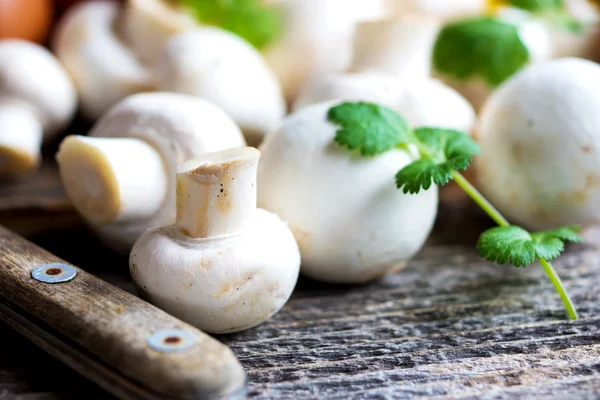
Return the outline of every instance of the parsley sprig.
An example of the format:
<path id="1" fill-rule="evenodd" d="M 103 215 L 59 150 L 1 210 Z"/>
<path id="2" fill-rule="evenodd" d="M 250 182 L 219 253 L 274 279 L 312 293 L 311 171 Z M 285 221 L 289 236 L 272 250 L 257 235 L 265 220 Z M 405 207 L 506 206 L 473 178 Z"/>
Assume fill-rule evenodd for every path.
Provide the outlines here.
<path id="1" fill-rule="evenodd" d="M 178 0 L 184 6 L 202 23 L 208 25 L 217 26 L 236 34 L 244 39 L 258 49 L 262 49 L 273 41 L 280 35 L 282 28 L 282 24 L 279 15 L 272 9 L 263 4 L 260 0 Z"/>
<path id="2" fill-rule="evenodd" d="M 560 295 L 570 319 L 578 319 L 576 308 L 568 295 L 560 278 L 548 260 L 558 257 L 563 251 L 565 242 L 581 242 L 577 227 L 572 226 L 532 233 L 516 225 L 511 225 L 501 213 L 469 182 L 457 171 L 467 169 L 473 156 L 479 152 L 479 146 L 466 134 L 455 130 L 436 128 L 419 128 L 411 130 L 402 116 L 391 109 L 376 104 L 364 102 L 344 102 L 331 108 L 328 113 L 328 119 L 339 126 L 334 140 L 341 146 L 358 152 L 365 157 L 374 156 L 395 148 L 405 148 L 412 146 L 418 150 L 420 158 L 401 169 L 395 176 L 396 186 L 404 192 L 413 194 L 430 188 L 432 184 L 442 185 L 453 179 L 499 226 L 483 232 L 477 244 L 481 256 L 492 262 L 503 264 L 508 262 L 518 267 L 524 267 L 538 261 Z"/>

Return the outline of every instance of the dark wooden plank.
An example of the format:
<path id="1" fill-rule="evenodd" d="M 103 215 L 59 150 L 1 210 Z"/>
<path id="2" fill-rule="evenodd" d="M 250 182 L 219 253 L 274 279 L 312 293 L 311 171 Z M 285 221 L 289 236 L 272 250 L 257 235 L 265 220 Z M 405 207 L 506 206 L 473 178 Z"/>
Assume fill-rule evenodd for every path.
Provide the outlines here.
<path id="1" fill-rule="evenodd" d="M 203 399 L 234 395 L 244 388 L 245 373 L 229 349 L 207 335 L 126 292 L 115 287 L 82 270 L 78 270 L 77 275 L 72 281 L 49 285 L 31 278 L 31 272 L 35 267 L 50 263 L 65 263 L 60 259 L 0 226 L 0 278 L 2 290 L 0 294 L 0 318 L 43 349 L 123 399 L 157 399 L 166 398 Z M 174 329 L 187 332 L 194 338 L 194 344 L 182 351 L 165 353 L 153 350 L 146 342 L 150 335 L 163 329 Z"/>

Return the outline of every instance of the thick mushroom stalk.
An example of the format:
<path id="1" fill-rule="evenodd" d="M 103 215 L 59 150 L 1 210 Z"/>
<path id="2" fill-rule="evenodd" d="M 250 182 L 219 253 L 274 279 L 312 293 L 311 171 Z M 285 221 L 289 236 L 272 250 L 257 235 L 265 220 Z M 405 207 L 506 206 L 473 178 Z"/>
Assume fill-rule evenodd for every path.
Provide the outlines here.
<path id="1" fill-rule="evenodd" d="M 62 181 L 66 191 L 78 212 L 94 224 L 101 225 L 113 222 L 121 222 L 150 217 L 158 211 L 165 200 L 168 186 L 168 170 L 159 152 L 147 142 L 133 138 L 106 138 L 70 136 L 63 141 L 56 157 L 61 167 L 60 172 Z"/>
<path id="2" fill-rule="evenodd" d="M 30 173 L 39 165 L 41 145 L 45 139 L 51 139 L 69 123 L 76 111 L 77 99 L 75 88 L 66 73 L 51 53 L 41 46 L 21 40 L 1 40 L 0 45 L 0 177 L 14 178 Z"/>
<path id="3" fill-rule="evenodd" d="M 257 149 L 250 147 L 243 147 L 210 154 L 199 161 L 191 160 L 179 167 L 177 173 L 177 209 L 176 226 L 185 234 L 193 238 L 205 238 L 231 234 L 240 230 L 246 223 L 249 217 L 256 210 L 256 172 L 260 153 Z"/>
<path id="4" fill-rule="evenodd" d="M 366 22 L 358 24 L 354 41 L 354 55 L 348 72 L 386 72 L 406 79 L 429 77 L 431 73 L 431 54 L 436 37 L 440 27 L 440 23 L 438 19 L 430 17 L 413 15 L 407 15 L 397 20 Z"/>
<path id="5" fill-rule="evenodd" d="M 185 30 L 195 27 L 199 24 L 194 17 L 174 2 L 167 0 L 127 0 L 123 14 L 123 20 L 120 29 L 125 40 L 131 47 L 136 55 L 143 61 L 150 64 L 155 63 L 169 37 Z"/>
<path id="6" fill-rule="evenodd" d="M 151 229 L 145 232 L 134 245 L 130 258 L 130 270 L 139 290 L 147 300 L 168 312 L 208 332 L 217 333 L 235 332 L 253 327 L 267 319 L 281 308 L 290 296 L 298 277 L 300 262 L 298 246 L 288 226 L 275 215 L 256 207 L 257 192 L 256 177 L 260 152 L 254 148 L 242 147 L 207 154 L 178 166 L 177 174 L 177 216 L 175 224 Z"/>
<path id="7" fill-rule="evenodd" d="M 128 252 L 142 233 L 149 228 L 175 222 L 175 181 L 177 165 L 208 152 L 243 146 L 245 142 L 239 128 L 225 112 L 211 103 L 198 97 L 172 93 L 153 92 L 132 95 L 112 107 L 93 127 L 88 137 L 72 136 L 64 140 L 57 155 L 60 174 L 67 192 L 80 214 L 109 246 L 121 252 Z"/>
<path id="8" fill-rule="evenodd" d="M 274 2 L 283 17 L 284 32 L 281 39 L 265 50 L 265 58 L 277 76 L 287 100 L 291 102 L 306 79 L 314 75 L 342 71 L 348 68 L 352 54 L 352 44 L 356 22 L 385 19 L 392 14 L 391 5 L 385 4 L 386 0 L 280 0 Z"/>

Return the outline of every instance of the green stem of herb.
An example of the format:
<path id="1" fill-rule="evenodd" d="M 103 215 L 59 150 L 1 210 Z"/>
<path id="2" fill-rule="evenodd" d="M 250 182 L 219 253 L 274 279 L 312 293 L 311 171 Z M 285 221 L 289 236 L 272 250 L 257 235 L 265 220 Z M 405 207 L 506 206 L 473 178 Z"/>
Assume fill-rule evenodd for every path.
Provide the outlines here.
<path id="1" fill-rule="evenodd" d="M 480 206 L 482 210 L 496 222 L 500 226 L 509 226 L 510 224 L 508 220 L 459 172 L 453 170 L 453 178 L 458 185 Z M 539 259 L 539 262 L 542 267 L 557 291 L 566 309 L 569 319 L 574 320 L 578 319 L 578 315 L 574 304 L 570 298 L 559 276 L 551 264 L 544 259 Z"/>
<path id="2" fill-rule="evenodd" d="M 495 221 L 498 225 L 503 227 L 510 225 L 509 221 L 474 187 L 463 175 L 456 171 L 453 171 L 453 178 L 456 183 L 480 206 L 483 211 Z"/>
<path id="3" fill-rule="evenodd" d="M 578 320 L 578 314 L 574 304 L 570 298 L 559 276 L 551 264 L 547 261 L 543 259 L 539 259 L 540 264 L 551 281 L 559 294 L 564 305 L 566 309 L 569 319 L 574 320 Z"/>

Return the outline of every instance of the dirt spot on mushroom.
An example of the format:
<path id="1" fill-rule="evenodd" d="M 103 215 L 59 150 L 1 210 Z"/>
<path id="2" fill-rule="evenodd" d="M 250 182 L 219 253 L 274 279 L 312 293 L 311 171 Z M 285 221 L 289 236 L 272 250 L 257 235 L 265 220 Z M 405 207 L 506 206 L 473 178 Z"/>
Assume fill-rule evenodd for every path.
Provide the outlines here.
<path id="1" fill-rule="evenodd" d="M 298 228 L 293 226 L 289 226 L 291 231 L 292 231 L 294 237 L 298 243 L 301 247 L 307 246 L 309 244 L 307 243 L 311 238 L 311 234 Z"/>
<path id="2" fill-rule="evenodd" d="M 585 179 L 585 184 L 584 188 L 585 190 L 589 190 L 594 189 L 600 187 L 600 175 L 593 173 L 587 173 Z"/>
<path id="3" fill-rule="evenodd" d="M 563 192 L 558 194 L 558 199 L 562 202 L 568 204 L 572 204 L 574 205 L 586 203 L 588 198 L 586 190 L 575 190 L 568 192 Z"/>
<path id="4" fill-rule="evenodd" d="M 212 262 L 209 260 L 201 259 L 199 264 L 200 266 L 203 270 L 207 270 L 212 266 Z"/>
<path id="5" fill-rule="evenodd" d="M 191 289 L 189 288 L 193 287 L 193 283 L 191 282 L 184 282 L 183 286 L 187 289 Z"/>
<path id="6" fill-rule="evenodd" d="M 589 153 L 593 149 L 592 145 L 588 144 L 581 147 L 581 152 L 585 154 L 585 153 Z"/>
<path id="7" fill-rule="evenodd" d="M 121 304 L 120 304 L 115 308 L 115 312 L 119 315 L 120 315 L 126 311 L 126 309 L 125 305 Z"/>

